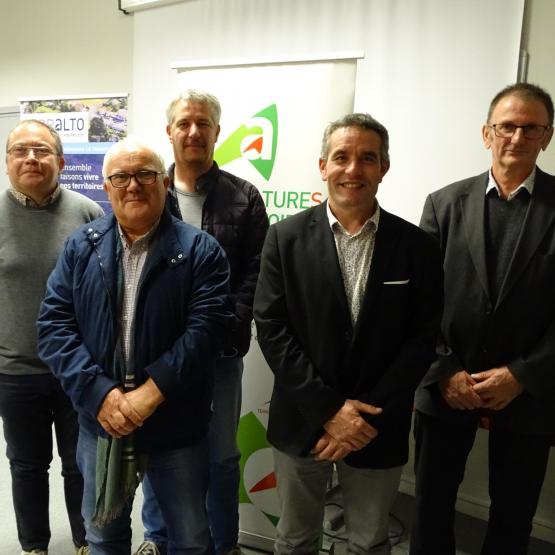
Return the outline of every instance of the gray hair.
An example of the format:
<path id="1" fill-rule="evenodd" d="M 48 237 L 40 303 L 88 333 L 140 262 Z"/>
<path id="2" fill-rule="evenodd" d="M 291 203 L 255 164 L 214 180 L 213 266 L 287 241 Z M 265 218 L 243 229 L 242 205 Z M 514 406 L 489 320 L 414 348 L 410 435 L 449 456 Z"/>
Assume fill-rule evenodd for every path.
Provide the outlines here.
<path id="1" fill-rule="evenodd" d="M 545 106 L 548 116 L 548 122 L 549 126 L 553 126 L 554 118 L 554 107 L 552 99 L 547 91 L 535 84 L 525 83 L 521 82 L 507 86 L 495 95 L 490 104 L 486 121 L 490 122 L 492 114 L 494 110 L 501 100 L 508 96 L 515 96 L 526 101 L 536 101 L 541 103 Z"/>
<path id="2" fill-rule="evenodd" d="M 128 137 L 112 145 L 106 153 L 103 161 L 102 174 L 104 179 L 106 180 L 108 176 L 108 167 L 115 156 L 124 151 L 130 151 L 143 150 L 148 152 L 152 158 L 157 171 L 163 174 L 166 174 L 164 161 L 159 153 L 150 146 L 132 137 Z"/>
<path id="3" fill-rule="evenodd" d="M 59 157 L 63 157 L 63 147 L 62 142 L 60 136 L 55 129 L 48 124 L 43 121 L 36 119 L 27 119 L 18 123 L 9 133 L 6 142 L 6 154 L 9 148 L 11 138 L 13 133 L 19 128 L 23 126 L 27 126 L 33 124 L 40 126 L 48 130 L 54 140 L 56 152 Z"/>
<path id="4" fill-rule="evenodd" d="M 166 115 L 168 124 L 171 125 L 175 117 L 175 113 L 177 108 L 177 104 L 181 101 L 186 102 L 194 102 L 206 104 L 208 107 L 215 125 L 219 125 L 221 114 L 221 106 L 217 98 L 213 95 L 207 92 L 193 89 L 188 89 L 172 100 L 166 110 Z"/>
<path id="5" fill-rule="evenodd" d="M 377 132 L 381 140 L 380 151 L 380 156 L 381 162 L 389 163 L 389 137 L 387 129 L 382 124 L 366 113 L 352 113 L 330 123 L 325 129 L 322 141 L 321 152 L 321 159 L 326 160 L 329 153 L 329 143 L 331 135 L 338 129 L 352 127 L 357 127 L 364 130 Z"/>

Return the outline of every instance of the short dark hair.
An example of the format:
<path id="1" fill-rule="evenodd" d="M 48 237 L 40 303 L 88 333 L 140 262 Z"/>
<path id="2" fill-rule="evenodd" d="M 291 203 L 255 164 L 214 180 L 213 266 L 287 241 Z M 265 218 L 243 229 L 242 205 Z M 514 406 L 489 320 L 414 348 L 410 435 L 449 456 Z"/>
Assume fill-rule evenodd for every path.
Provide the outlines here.
<path id="1" fill-rule="evenodd" d="M 516 83 L 507 86 L 497 93 L 490 104 L 487 117 L 487 121 L 490 122 L 493 111 L 502 99 L 508 96 L 516 96 L 524 100 L 535 101 L 541 102 L 545 107 L 548 114 L 549 126 L 553 126 L 554 118 L 554 107 L 552 99 L 548 92 L 537 85 L 528 83 Z"/>
<path id="2" fill-rule="evenodd" d="M 377 133 L 381 139 L 380 154 L 381 162 L 389 163 L 389 136 L 386 128 L 369 114 L 365 113 L 352 113 L 330 123 L 325 129 L 322 141 L 321 152 L 321 159 L 326 160 L 329 153 L 329 140 L 332 134 L 337 130 L 341 128 L 356 127 L 369 131 L 373 131 Z"/>
<path id="3" fill-rule="evenodd" d="M 17 128 L 27 125 L 34 124 L 41 126 L 45 128 L 49 131 L 53 138 L 55 143 L 56 152 L 59 157 L 63 157 L 63 149 L 62 142 L 60 136 L 55 129 L 43 121 L 36 119 L 26 119 L 19 122 L 9 133 L 6 142 L 6 154 L 8 151 L 10 142 L 12 135 Z"/>

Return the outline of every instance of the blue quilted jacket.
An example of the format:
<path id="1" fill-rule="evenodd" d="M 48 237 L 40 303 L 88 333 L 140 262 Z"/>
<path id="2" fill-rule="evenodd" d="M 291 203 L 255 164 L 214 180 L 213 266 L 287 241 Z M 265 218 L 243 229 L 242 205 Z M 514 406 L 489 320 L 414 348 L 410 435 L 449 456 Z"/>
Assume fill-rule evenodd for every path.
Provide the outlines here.
<path id="1" fill-rule="evenodd" d="M 216 241 L 207 234 L 174 218 L 165 209 L 153 240 L 141 278 L 137 295 L 132 353 L 136 384 L 141 385 L 151 376 L 166 399 L 136 432 L 137 448 L 146 451 L 157 446 L 172 448 L 193 443 L 206 433 L 211 411 L 212 362 L 220 354 L 221 338 L 234 323 L 229 290 L 229 266 L 223 251 Z M 112 375 L 118 323 L 117 302 L 117 256 L 118 227 L 114 216 L 110 214 L 81 227 L 70 236 L 47 283 L 47 288 L 38 319 L 38 354 L 60 381 L 79 414 L 80 425 L 100 435 L 105 434 L 95 418 L 106 394 L 120 384 Z"/>

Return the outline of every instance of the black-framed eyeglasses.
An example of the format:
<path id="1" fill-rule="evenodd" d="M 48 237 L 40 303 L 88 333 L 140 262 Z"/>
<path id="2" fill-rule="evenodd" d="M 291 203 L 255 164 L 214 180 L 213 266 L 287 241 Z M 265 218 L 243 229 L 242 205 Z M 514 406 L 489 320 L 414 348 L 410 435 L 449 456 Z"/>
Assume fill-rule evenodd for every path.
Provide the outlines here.
<path id="1" fill-rule="evenodd" d="M 491 124 L 490 127 L 493 128 L 496 136 L 502 138 L 510 138 L 515 134 L 517 129 L 521 128 L 525 138 L 530 139 L 539 139 L 543 137 L 546 131 L 552 127 L 535 124 L 519 125 L 508 123 L 500 123 L 498 124 Z"/>
<path id="2" fill-rule="evenodd" d="M 133 177 L 141 185 L 145 186 L 154 184 L 156 182 L 157 176 L 163 173 L 150 170 L 140 170 L 134 174 L 124 173 L 122 172 L 111 175 L 107 177 L 113 187 L 118 188 L 124 188 L 128 187 Z"/>
<path id="3" fill-rule="evenodd" d="M 43 159 L 51 155 L 57 155 L 56 152 L 47 147 L 16 145 L 7 150 L 7 154 L 17 159 L 23 159 L 27 158 L 30 152 L 32 151 L 36 159 Z"/>

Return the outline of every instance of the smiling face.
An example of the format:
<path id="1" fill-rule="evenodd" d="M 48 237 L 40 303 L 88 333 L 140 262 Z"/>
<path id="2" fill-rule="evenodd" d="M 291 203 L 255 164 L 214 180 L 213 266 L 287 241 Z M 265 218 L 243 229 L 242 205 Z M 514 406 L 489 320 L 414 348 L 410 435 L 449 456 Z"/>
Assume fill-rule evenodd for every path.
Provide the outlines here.
<path id="1" fill-rule="evenodd" d="M 208 104 L 203 102 L 187 101 L 180 100 L 176 107 L 173 121 L 166 128 L 170 141 L 173 146 L 175 163 L 179 166 L 192 166 L 198 171 L 204 172 L 209 170 L 213 162 L 214 148 L 221 128 L 214 121 Z"/>
<path id="2" fill-rule="evenodd" d="M 129 238 L 133 238 L 143 235 L 148 232 L 160 217 L 164 208 L 168 183 L 168 178 L 158 174 L 155 183 L 148 185 L 140 185 L 135 178 L 131 178 L 129 185 L 125 188 L 114 188 L 107 178 L 104 184 L 104 188 L 111 203 L 114 214 L 120 225 Z M 164 171 L 157 159 L 149 149 L 138 146 L 129 145 L 113 154 L 110 158 L 105 170 L 107 177 L 119 173 L 135 174 L 141 170 L 160 172 Z"/>
<path id="3" fill-rule="evenodd" d="M 56 143 L 53 136 L 45 126 L 35 123 L 21 123 L 9 135 L 6 158 L 7 174 L 11 183 L 14 188 L 39 202 L 51 193 L 57 183 L 59 174 L 64 166 L 64 159 L 56 152 Z M 38 151 L 25 149 L 24 147 L 38 147 Z"/>
<path id="4" fill-rule="evenodd" d="M 508 171 L 513 171 L 526 176 L 533 170 L 539 153 L 547 147 L 551 139 L 553 132 L 552 128 L 548 129 L 540 139 L 525 139 L 522 128 L 517 129 L 512 137 L 497 137 L 491 125 L 496 124 L 513 124 L 519 126 L 534 125 L 549 126 L 549 119 L 547 111 L 543 103 L 538 100 L 525 99 L 515 95 L 508 95 L 500 100 L 492 112 L 490 120 L 483 128 L 482 134 L 485 147 L 492 151 L 492 161 L 494 176 L 497 172 Z"/>
<path id="5" fill-rule="evenodd" d="M 335 216 L 343 223 L 340 215 L 353 215 L 354 217 L 367 219 L 372 215 L 375 209 L 375 198 L 379 185 L 389 168 L 389 163 L 382 160 L 380 154 L 381 138 L 375 131 L 363 129 L 357 126 L 337 128 L 329 138 L 327 159 L 320 159 L 319 163 L 322 180 L 327 181 L 330 207 Z"/>

